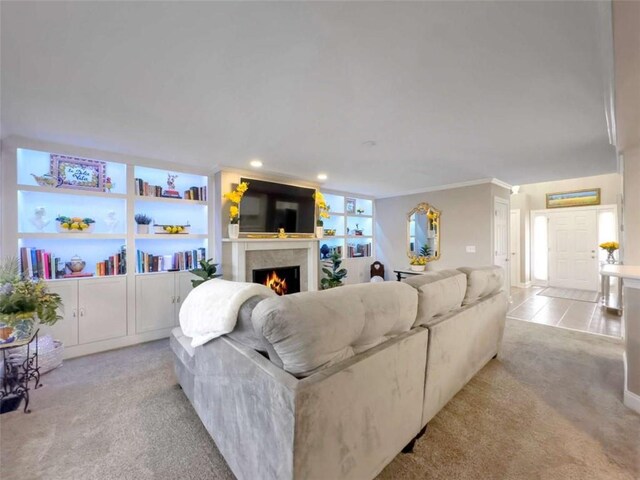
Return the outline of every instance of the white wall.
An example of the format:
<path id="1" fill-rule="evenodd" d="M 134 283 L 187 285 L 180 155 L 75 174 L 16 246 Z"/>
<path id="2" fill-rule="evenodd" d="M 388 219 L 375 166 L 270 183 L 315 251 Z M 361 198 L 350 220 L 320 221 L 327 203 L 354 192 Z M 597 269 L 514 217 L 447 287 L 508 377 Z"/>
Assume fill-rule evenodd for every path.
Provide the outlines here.
<path id="1" fill-rule="evenodd" d="M 441 258 L 429 264 L 428 269 L 439 270 L 464 266 L 481 266 L 493 264 L 493 203 L 494 195 L 509 199 L 509 190 L 490 183 L 381 199 L 375 200 L 376 220 L 375 232 L 376 238 L 376 258 L 384 264 L 388 279 L 393 279 L 393 269 L 408 269 L 406 229 L 407 213 L 419 203 L 426 202 L 441 210 Z M 476 253 L 466 253 L 466 246 L 476 246 Z"/>

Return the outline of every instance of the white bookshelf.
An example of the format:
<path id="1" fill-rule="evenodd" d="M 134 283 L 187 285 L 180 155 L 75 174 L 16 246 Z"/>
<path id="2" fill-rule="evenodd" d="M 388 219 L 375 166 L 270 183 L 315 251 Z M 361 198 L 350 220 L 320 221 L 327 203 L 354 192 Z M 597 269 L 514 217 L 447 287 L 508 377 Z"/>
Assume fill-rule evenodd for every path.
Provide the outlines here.
<path id="1" fill-rule="evenodd" d="M 336 229 L 336 234 L 332 236 L 326 235 L 320 241 L 320 247 L 325 244 L 331 249 L 339 248 L 342 252 L 342 259 L 369 259 L 373 258 L 374 238 L 374 207 L 373 200 L 344 194 L 330 193 L 324 193 L 325 200 L 330 207 L 330 218 L 324 221 L 324 229 Z M 356 230 L 363 234 L 355 234 Z M 357 254 L 362 251 L 362 255 Z"/>
<path id="2" fill-rule="evenodd" d="M 177 315 L 182 301 L 188 292 L 193 275 L 186 271 L 169 271 L 142 273 L 136 271 L 136 251 L 140 248 L 156 255 L 171 255 L 175 252 L 204 248 L 207 258 L 212 257 L 212 223 L 209 218 L 212 183 L 206 171 L 190 171 L 185 167 L 88 149 L 77 148 L 23 139 L 11 139 L 3 143 L 2 158 L 2 255 L 20 255 L 20 247 L 40 249 L 52 253 L 64 263 L 77 254 L 87 263 L 83 271 L 95 274 L 91 277 L 47 279 L 50 289 L 63 297 L 63 319 L 53 327 L 45 328 L 64 343 L 66 358 L 107 350 L 165 337 L 178 323 Z M 49 173 L 51 153 L 104 161 L 107 176 L 111 178 L 112 191 L 92 191 L 39 185 L 34 177 Z M 180 194 L 191 187 L 208 187 L 208 200 L 196 200 L 140 196 L 135 191 L 134 178 L 139 177 L 157 185 L 165 185 L 168 172 L 177 174 L 176 189 Z M 190 234 L 136 234 L 135 213 L 147 213 L 159 224 L 191 224 Z M 121 250 L 126 249 L 126 274 L 96 276 L 96 264 Z M 91 233 L 59 232 L 55 220 L 58 215 L 95 219 Z M 40 231 L 31 220 L 37 207 L 45 207 L 47 224 Z M 106 220 L 113 211 L 118 222 L 114 228 Z"/>

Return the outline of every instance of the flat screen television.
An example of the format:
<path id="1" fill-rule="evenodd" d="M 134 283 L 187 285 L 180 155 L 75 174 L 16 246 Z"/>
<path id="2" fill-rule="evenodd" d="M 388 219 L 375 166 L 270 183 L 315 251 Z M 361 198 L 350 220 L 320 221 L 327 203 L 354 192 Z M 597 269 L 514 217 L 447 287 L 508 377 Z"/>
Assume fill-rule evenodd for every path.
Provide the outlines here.
<path id="1" fill-rule="evenodd" d="M 281 227 L 288 233 L 296 233 L 313 234 L 315 230 L 315 201 L 313 197 L 315 189 L 288 185 L 246 178 L 241 178 L 241 182 L 247 182 L 250 186 L 245 193 L 240 206 L 240 233 L 277 233 Z"/>

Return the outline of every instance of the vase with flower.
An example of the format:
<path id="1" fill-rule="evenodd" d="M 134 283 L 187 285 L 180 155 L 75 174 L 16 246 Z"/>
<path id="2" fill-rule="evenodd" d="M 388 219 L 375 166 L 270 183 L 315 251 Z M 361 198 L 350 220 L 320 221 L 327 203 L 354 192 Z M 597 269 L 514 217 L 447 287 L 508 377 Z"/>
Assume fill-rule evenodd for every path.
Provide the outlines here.
<path id="1" fill-rule="evenodd" d="M 323 195 L 320 191 L 316 191 L 313 196 L 314 197 L 317 210 L 316 231 L 316 238 L 321 239 L 324 237 L 324 220 L 331 218 L 329 214 L 330 207 L 327 203 Z"/>
<path id="2" fill-rule="evenodd" d="M 615 251 L 619 249 L 619 243 L 614 241 L 604 242 L 599 245 L 600 248 L 607 251 L 607 258 L 606 260 L 608 264 L 615 264 L 616 262 L 615 255 Z"/>
<path id="3" fill-rule="evenodd" d="M 411 256 L 409 261 L 411 270 L 417 272 L 421 272 L 425 271 L 427 262 L 427 258 L 423 256 L 419 255 L 421 256 Z"/>
<path id="4" fill-rule="evenodd" d="M 236 189 L 231 192 L 224 194 L 224 198 L 230 201 L 231 205 L 229 209 L 229 215 L 228 236 L 232 239 L 236 239 L 239 237 L 240 219 L 240 214 L 239 207 L 244 193 L 248 190 L 249 184 L 248 182 L 241 182 L 236 188 Z"/>

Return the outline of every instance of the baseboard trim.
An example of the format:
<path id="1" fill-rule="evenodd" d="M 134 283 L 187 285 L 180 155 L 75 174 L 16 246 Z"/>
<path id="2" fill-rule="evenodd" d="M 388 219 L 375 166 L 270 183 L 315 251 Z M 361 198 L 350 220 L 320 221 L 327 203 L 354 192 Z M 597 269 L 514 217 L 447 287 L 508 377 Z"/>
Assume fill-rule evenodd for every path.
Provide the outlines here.
<path id="1" fill-rule="evenodd" d="M 640 396 L 626 389 L 625 388 L 624 395 L 624 405 L 633 410 L 640 415 Z"/>
<path id="2" fill-rule="evenodd" d="M 139 334 L 100 341 L 85 344 L 70 346 L 64 346 L 64 359 L 68 359 L 87 355 L 116 349 L 169 337 L 171 331 L 174 327 L 167 328 Z"/>

